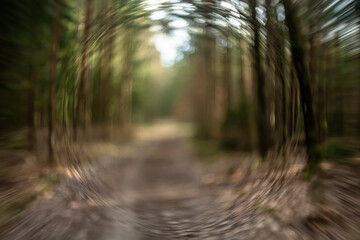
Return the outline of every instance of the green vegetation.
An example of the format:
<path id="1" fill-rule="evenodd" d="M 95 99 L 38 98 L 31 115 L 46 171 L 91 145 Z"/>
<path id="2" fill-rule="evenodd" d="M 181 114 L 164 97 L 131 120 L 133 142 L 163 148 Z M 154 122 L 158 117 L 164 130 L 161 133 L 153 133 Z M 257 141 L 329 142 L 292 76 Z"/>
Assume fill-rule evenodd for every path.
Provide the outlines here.
<path id="1" fill-rule="evenodd" d="M 256 151 L 264 161 L 269 151 L 300 145 L 307 149 L 307 161 L 306 172 L 309 177 L 315 175 L 322 159 L 347 159 L 357 153 L 350 145 L 330 140 L 334 138 L 358 139 L 360 135 L 359 30 L 359 4 L 355 1 L 306 1 L 280 0 L 216 1 L 212 0 L 196 1 L 153 2 L 137 0 L 84 0 L 80 1 L 60 0 L 46 0 L 22 1 L 3 0 L 0 17 L 1 36 L 0 41 L 0 103 L 1 147 L 10 151 L 26 150 L 35 155 L 40 163 L 53 167 L 73 161 L 59 155 L 64 154 L 60 147 L 71 148 L 79 142 L 97 139 L 108 141 L 127 136 L 134 125 L 148 123 L 165 117 L 193 123 L 197 139 L 231 150 Z M 173 55 L 173 62 L 165 67 L 157 43 L 166 37 L 173 36 L 171 42 L 179 41 Z M 217 153 L 217 147 L 211 147 L 205 154 Z M 74 159 L 73 165 L 82 162 Z"/>
<path id="2" fill-rule="evenodd" d="M 342 162 L 348 160 L 356 155 L 357 151 L 355 147 L 352 145 L 336 139 L 330 139 L 328 140 L 323 142 L 321 146 L 320 147 L 320 152 L 322 153 L 322 157 L 326 159 L 327 160 L 334 161 L 338 161 Z"/>

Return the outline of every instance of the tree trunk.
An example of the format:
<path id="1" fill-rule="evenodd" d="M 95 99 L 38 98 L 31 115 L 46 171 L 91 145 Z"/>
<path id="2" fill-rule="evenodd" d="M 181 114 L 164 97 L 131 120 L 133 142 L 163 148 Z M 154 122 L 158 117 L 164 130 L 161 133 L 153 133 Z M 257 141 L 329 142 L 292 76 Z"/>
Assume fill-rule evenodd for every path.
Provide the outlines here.
<path id="1" fill-rule="evenodd" d="M 290 100 L 289 121 L 288 136 L 291 137 L 296 133 L 296 129 L 298 122 L 298 114 L 299 110 L 298 95 L 299 95 L 298 90 L 298 84 L 296 84 L 297 79 L 294 61 L 295 60 L 291 59 L 290 70 Z"/>
<path id="2" fill-rule="evenodd" d="M 271 0 L 265 0 L 266 14 L 266 19 L 267 19 L 265 27 L 267 32 L 266 39 L 266 44 L 267 52 L 266 61 L 267 73 L 265 87 L 268 94 L 267 98 L 268 106 L 267 110 L 266 115 L 269 120 L 268 127 L 269 127 L 268 132 L 269 132 L 268 143 L 269 145 L 273 143 L 276 138 L 274 137 L 281 135 L 281 128 L 283 125 L 281 122 L 281 116 L 280 112 L 281 108 L 281 102 L 280 93 L 281 89 L 276 81 L 275 54 L 275 46 L 274 48 L 275 40 L 274 31 L 275 31 L 273 19 L 273 10 L 271 4 Z M 279 58 L 283 57 L 278 55 L 277 57 Z"/>
<path id="3" fill-rule="evenodd" d="M 106 19 L 105 23 L 108 27 L 108 30 L 105 35 L 104 43 L 104 47 L 103 51 L 104 55 L 102 60 L 103 62 L 102 68 L 103 72 L 101 80 L 102 81 L 101 88 L 102 92 L 101 93 L 101 97 L 102 107 L 101 113 L 103 120 L 103 135 L 104 139 L 109 139 L 110 135 L 110 93 L 112 73 L 113 44 L 114 40 L 115 33 L 113 24 L 113 20 L 115 16 L 115 11 L 112 10 L 113 5 L 113 1 L 110 2 L 110 7 L 107 7 Z"/>
<path id="4" fill-rule="evenodd" d="M 317 144 L 315 112 L 313 106 L 313 102 L 310 84 L 310 80 L 309 71 L 308 67 L 305 61 L 305 47 L 303 42 L 301 42 L 301 31 L 299 25 L 299 20 L 297 17 L 297 10 L 290 0 L 283 0 L 284 5 L 286 14 L 286 22 L 289 30 L 291 47 L 292 56 L 294 60 L 295 66 L 296 71 L 300 89 L 300 96 L 304 122 L 306 142 L 308 155 L 308 160 L 306 168 L 307 177 L 312 177 L 316 173 L 320 157 L 317 151 Z"/>
<path id="5" fill-rule="evenodd" d="M 244 50 L 242 38 L 241 40 L 240 38 L 238 42 L 239 46 L 238 61 L 238 68 L 240 72 L 238 72 L 238 95 L 239 93 L 238 100 L 238 107 L 240 107 L 246 99 L 245 97 L 244 82 L 244 68 L 245 70 L 243 56 Z"/>
<path id="6" fill-rule="evenodd" d="M 237 120 L 240 132 L 239 135 L 239 145 L 241 149 L 246 150 L 250 150 L 252 146 L 251 135 L 252 137 L 250 126 L 250 116 L 248 106 L 248 104 L 245 93 L 245 64 L 244 57 L 246 54 L 245 49 L 246 51 L 245 41 L 239 38 L 239 44 L 238 63 L 238 68 L 241 72 L 238 72 L 238 87 L 237 91 L 239 96 L 238 97 L 237 114 L 238 118 Z"/>
<path id="7" fill-rule="evenodd" d="M 208 138 L 212 138 L 217 137 L 218 134 L 216 130 L 215 110 L 216 96 L 216 82 L 215 71 L 212 69 L 215 67 L 214 60 L 216 51 L 215 50 L 215 40 L 213 36 L 206 30 L 206 37 L 204 50 L 205 50 L 204 56 L 205 64 L 204 68 L 206 91 L 206 100 L 205 98 L 206 109 L 205 122 L 207 118 Z"/>
<path id="8" fill-rule="evenodd" d="M 360 138 L 360 81 L 358 81 L 358 89 L 357 96 L 358 100 L 357 115 L 357 136 L 359 140 Z M 358 21 L 357 24 L 359 30 L 360 28 L 360 1 L 357 1 L 356 4 L 356 9 Z M 357 71 L 357 79 L 360 79 L 360 71 L 358 68 Z M 359 66 L 360 64 L 360 54 L 357 54 L 357 59 Z M 358 41 L 360 41 L 360 31 L 358 31 Z"/>
<path id="9" fill-rule="evenodd" d="M 54 158 L 54 136 L 55 114 L 55 87 L 56 73 L 57 59 L 59 43 L 60 18 L 59 7 L 60 9 L 59 2 L 55 1 L 54 11 L 53 28 L 52 36 L 51 59 L 50 79 L 49 100 L 49 111 L 48 128 L 49 136 L 48 134 L 49 162 L 50 165 L 54 164 L 55 159 Z"/>
<path id="10" fill-rule="evenodd" d="M 257 91 L 257 114 L 258 138 L 259 150 L 261 157 L 264 159 L 268 150 L 269 140 L 269 126 L 268 122 L 269 120 L 266 113 L 267 111 L 266 97 L 265 88 L 264 73 L 263 69 L 261 65 L 261 54 L 260 47 L 261 49 L 260 40 L 260 24 L 257 18 L 256 13 L 256 0 L 251 0 L 250 3 L 252 23 L 254 31 L 254 44 L 253 51 L 254 57 L 253 61 L 254 67 L 254 73 Z"/>
<path id="11" fill-rule="evenodd" d="M 119 118 L 120 124 L 124 126 L 131 123 L 132 99 L 132 76 L 134 45 L 133 43 L 134 39 L 134 34 L 132 29 L 128 29 L 124 37 L 123 44 L 124 48 L 124 52 L 123 59 L 124 61 L 121 72 L 121 78 L 119 90 L 119 101 L 120 107 L 119 113 L 120 111 Z"/>
<path id="12" fill-rule="evenodd" d="M 279 127 L 280 146 L 286 141 L 288 129 L 287 114 L 287 107 L 286 86 L 286 82 L 284 66 L 285 66 L 286 57 L 285 40 L 283 36 L 284 32 L 279 24 L 276 30 L 277 36 L 275 40 L 276 41 L 275 45 L 278 52 L 277 55 L 275 72 L 276 70 L 276 80 L 279 91 L 278 92 L 279 96 L 278 97 L 280 100 L 279 105 L 275 107 L 280 110 L 279 111 L 278 121 L 280 122 Z"/>
<path id="13" fill-rule="evenodd" d="M 34 107 L 35 99 L 35 82 L 34 84 L 35 78 L 34 69 L 32 65 L 30 63 L 29 70 L 29 77 L 28 96 L 28 120 L 27 118 L 28 124 L 28 143 L 29 149 L 30 151 L 34 150 L 34 149 L 36 145 L 36 139 L 35 124 L 34 120 L 35 106 Z"/>
<path id="14" fill-rule="evenodd" d="M 88 65 L 89 56 L 90 40 L 90 30 L 91 26 L 90 24 L 90 20 L 92 12 L 92 7 L 93 3 L 92 0 L 86 0 L 85 6 L 86 10 L 85 17 L 83 43 L 83 48 L 81 58 L 81 70 L 80 77 L 78 94 L 78 98 L 75 117 L 74 120 L 74 140 L 78 139 L 77 138 L 78 130 L 78 125 L 81 125 L 84 131 L 85 131 L 89 122 L 90 117 L 89 108 L 89 101 L 88 96 L 89 88 Z"/>
<path id="15" fill-rule="evenodd" d="M 217 131 L 213 132 L 212 129 L 214 118 L 213 106 L 214 92 L 213 93 L 214 88 L 213 83 L 212 74 L 209 72 L 212 66 L 212 61 L 211 43 L 212 39 L 207 32 L 205 35 L 200 38 L 199 45 L 200 50 L 199 63 L 199 68 L 198 87 L 198 97 L 197 95 L 198 103 L 196 116 L 197 120 L 197 136 L 201 139 L 205 140 L 209 140 L 212 136 L 217 135 Z M 216 119 L 221 122 L 221 117 L 220 119 Z"/>
<path id="16" fill-rule="evenodd" d="M 215 94 L 216 86 L 213 67 L 213 62 L 214 56 L 213 47 L 214 39 L 209 30 L 212 16 L 209 14 L 213 11 L 212 7 L 216 4 L 213 0 L 205 0 L 206 3 L 204 11 L 204 17 L 206 22 L 205 31 L 204 35 L 199 39 L 199 53 L 201 54 L 199 58 L 199 74 L 200 76 L 198 80 L 199 82 L 199 92 L 197 97 L 198 101 L 197 112 L 195 113 L 197 120 L 197 136 L 202 139 L 208 140 L 212 137 L 218 136 L 219 131 L 217 127 L 217 109 L 216 107 L 217 99 L 215 99 Z"/>
<path id="17" fill-rule="evenodd" d="M 231 92 L 231 59 L 230 50 L 229 46 L 228 46 L 224 48 L 223 61 L 223 75 L 224 93 L 225 97 L 224 102 L 225 113 L 227 113 L 230 111 L 231 105 L 231 97 L 232 99 Z M 229 39 L 227 39 L 227 44 L 229 44 Z"/>

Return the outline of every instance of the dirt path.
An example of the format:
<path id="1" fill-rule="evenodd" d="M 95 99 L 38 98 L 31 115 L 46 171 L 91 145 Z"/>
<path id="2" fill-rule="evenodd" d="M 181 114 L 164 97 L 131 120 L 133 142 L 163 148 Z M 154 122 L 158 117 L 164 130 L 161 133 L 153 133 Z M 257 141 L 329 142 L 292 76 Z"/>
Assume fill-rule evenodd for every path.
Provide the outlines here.
<path id="1" fill-rule="evenodd" d="M 53 192 L 38 200 L 27 210 L 18 223 L 6 236 L 5 240 L 63 240 L 67 239 L 82 240 L 161 240 L 184 239 L 219 240 L 254 239 L 258 240 L 297 239 L 358 239 L 358 209 L 359 204 L 357 191 L 359 179 L 357 169 L 332 167 L 325 171 L 322 182 L 323 186 L 315 190 L 320 199 L 316 208 L 310 204 L 308 196 L 309 184 L 302 180 L 302 170 L 305 157 L 301 154 L 289 154 L 285 168 L 277 158 L 254 167 L 255 159 L 237 156 L 234 160 L 235 167 L 226 166 L 225 161 L 220 161 L 213 169 L 199 162 L 191 147 L 186 131 L 169 124 L 163 124 L 152 129 L 142 129 L 136 141 L 124 146 L 106 144 L 96 147 L 89 146 L 87 149 L 95 160 L 93 164 L 74 168 L 69 173 L 69 177 Z M 215 183 L 209 185 L 207 180 L 210 175 Z M 248 162 L 252 165 L 240 165 Z M 332 238 L 335 236 L 344 236 L 341 238 Z"/>
<path id="2" fill-rule="evenodd" d="M 112 199 L 121 204 L 117 209 L 108 208 L 108 213 L 114 221 L 112 223 L 112 228 L 108 228 L 102 239 L 162 239 L 174 237 L 177 235 L 194 235 L 194 233 L 184 231 L 186 224 L 199 225 L 194 223 L 197 215 L 204 211 L 204 206 L 209 207 L 211 203 L 209 196 L 202 191 L 199 176 L 195 168 L 190 161 L 189 151 L 185 149 L 184 143 L 180 140 L 163 139 L 161 140 L 150 140 L 138 148 L 138 155 L 133 159 L 124 176 L 122 183 L 114 190 Z M 190 219 L 194 221 L 186 223 Z M 179 223 L 182 227 L 179 230 Z"/>
<path id="3" fill-rule="evenodd" d="M 175 130 L 171 128 L 164 132 L 160 129 L 153 131 L 159 135 L 153 136 L 147 136 L 135 147 L 136 152 L 129 162 L 120 184 L 112 183 L 113 189 L 110 201 L 119 203 L 113 207 L 106 209 L 107 214 L 112 220 L 110 224 L 104 228 L 100 239 L 122 239 L 127 240 L 144 239 L 203 239 L 210 236 L 199 236 L 205 232 L 201 228 L 207 225 L 217 215 L 213 212 L 221 209 L 214 200 L 215 196 L 214 192 L 206 191 L 201 183 L 202 170 L 194 162 L 193 155 L 186 139 L 180 137 Z M 211 233 L 213 239 L 223 239 L 224 237 L 216 237 L 217 234 Z"/>
<path id="4" fill-rule="evenodd" d="M 221 213 L 221 208 L 215 200 L 216 196 L 215 192 L 206 191 L 201 183 L 202 170 L 195 164 L 187 139 L 172 126 L 163 125 L 159 128 L 150 130 L 147 135 L 138 137 L 137 141 L 131 145 L 127 156 L 102 155 L 98 156 L 98 164 L 88 166 L 77 170 L 73 169 L 72 178 L 70 178 L 52 194 L 33 205 L 6 239 L 118 239 L 122 240 L 143 239 L 228 239 L 220 233 L 205 231 L 210 226 L 216 227 L 217 222 L 223 220 L 214 218 Z"/>

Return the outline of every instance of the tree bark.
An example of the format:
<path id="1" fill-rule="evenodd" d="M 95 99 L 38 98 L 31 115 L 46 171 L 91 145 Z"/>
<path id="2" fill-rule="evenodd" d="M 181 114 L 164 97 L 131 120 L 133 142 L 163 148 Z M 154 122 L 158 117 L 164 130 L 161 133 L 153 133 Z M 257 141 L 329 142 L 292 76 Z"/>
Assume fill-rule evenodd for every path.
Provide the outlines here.
<path id="1" fill-rule="evenodd" d="M 120 112 L 119 116 L 120 124 L 124 126 L 131 123 L 132 88 L 132 81 L 133 55 L 133 48 L 134 34 L 132 29 L 127 29 L 126 35 L 124 37 L 124 53 L 123 57 L 124 61 L 121 74 L 121 79 L 119 93 Z"/>
<path id="2" fill-rule="evenodd" d="M 292 56 L 294 60 L 295 66 L 296 71 L 300 89 L 300 93 L 302 110 L 304 122 L 306 142 L 308 155 L 308 160 L 306 168 L 307 177 L 312 177 L 316 173 L 320 157 L 317 150 L 316 121 L 311 89 L 310 85 L 310 81 L 309 70 L 307 65 L 305 61 L 305 47 L 303 42 L 301 42 L 301 30 L 299 26 L 299 20 L 297 17 L 297 10 L 290 0 L 282 0 L 284 5 L 286 14 L 286 22 L 289 30 L 291 47 Z"/>
<path id="3" fill-rule="evenodd" d="M 279 23 L 278 22 L 278 26 L 276 30 L 276 34 L 278 37 L 274 40 L 276 41 L 275 45 L 278 52 L 277 55 L 275 72 L 276 70 L 276 79 L 279 91 L 278 90 L 280 102 L 276 107 L 279 111 L 278 121 L 280 122 L 279 130 L 278 128 L 280 139 L 280 146 L 286 141 L 287 137 L 288 127 L 287 114 L 287 110 L 291 110 L 293 108 L 287 109 L 287 101 L 286 86 L 285 69 L 284 71 L 286 58 L 285 40 L 283 36 L 284 32 Z M 290 112 L 292 115 L 291 111 Z"/>
<path id="4" fill-rule="evenodd" d="M 103 51 L 104 55 L 102 59 L 103 63 L 102 68 L 103 72 L 101 80 L 102 81 L 101 88 L 102 92 L 101 93 L 101 100 L 102 104 L 101 113 L 103 120 L 103 135 L 104 139 L 109 139 L 110 137 L 110 93 L 112 73 L 113 46 L 115 33 L 113 23 L 114 25 L 115 10 L 114 12 L 112 8 L 114 3 L 110 0 L 110 7 L 107 7 L 106 18 L 105 24 L 108 26 L 108 30 L 105 34 L 104 47 Z"/>
<path id="5" fill-rule="evenodd" d="M 92 7 L 93 3 L 92 0 L 86 0 L 85 5 L 86 11 L 85 15 L 83 43 L 83 48 L 81 58 L 81 70 L 80 77 L 78 94 L 76 111 L 74 121 L 74 140 L 77 140 L 78 129 L 78 125 L 81 125 L 84 131 L 86 130 L 90 118 L 89 114 L 89 101 L 88 96 L 89 88 L 88 65 L 89 57 L 90 39 L 90 35 Z"/>
<path id="6" fill-rule="evenodd" d="M 254 31 L 254 41 L 253 54 L 254 58 L 253 61 L 254 67 L 254 75 L 256 84 L 257 92 L 257 117 L 258 137 L 259 151 L 262 158 L 264 159 L 268 150 L 269 140 L 269 126 L 268 122 L 269 120 L 266 113 L 267 111 L 265 84 L 265 80 L 264 73 L 263 69 L 261 65 L 261 56 L 260 47 L 261 49 L 260 40 L 260 24 L 257 18 L 256 12 L 257 0 L 250 0 L 251 15 L 252 23 Z"/>
<path id="7" fill-rule="evenodd" d="M 231 105 L 231 98 L 232 100 L 231 91 L 231 57 L 230 50 L 229 46 L 228 46 L 224 48 L 223 61 L 223 79 L 225 99 L 224 100 L 225 113 L 227 113 L 230 111 Z M 229 44 L 229 40 L 227 37 L 227 44 Z"/>
<path id="8" fill-rule="evenodd" d="M 238 75 L 238 95 L 239 93 L 238 102 L 238 107 L 240 107 L 246 99 L 245 97 L 244 82 L 244 72 L 245 66 L 244 68 L 243 52 L 244 54 L 243 40 L 241 39 L 240 38 L 238 42 L 239 48 L 239 52 L 237 57 L 238 59 L 238 66 L 239 70 Z"/>
<path id="9" fill-rule="evenodd" d="M 34 85 L 35 78 L 34 69 L 32 65 L 30 63 L 29 70 L 29 77 L 28 96 L 28 123 L 28 143 L 29 149 L 30 151 L 34 150 L 34 149 L 36 145 L 36 135 L 34 118 L 35 108 L 34 103 L 35 105 L 35 83 Z"/>
<path id="10" fill-rule="evenodd" d="M 266 116 L 269 120 L 268 127 L 269 127 L 268 131 L 270 135 L 268 139 L 269 143 L 267 144 L 273 143 L 276 135 L 281 135 L 281 127 L 283 126 L 281 122 L 281 109 L 280 105 L 281 101 L 280 94 L 281 89 L 276 81 L 275 55 L 275 38 L 274 31 L 275 31 L 273 19 L 273 10 L 271 4 L 271 0 L 265 0 L 266 15 L 266 19 L 267 19 L 265 27 L 267 32 L 266 37 L 266 46 L 267 50 L 266 61 L 266 67 L 267 73 L 265 85 L 266 91 L 268 94 L 267 98 L 268 106 Z M 278 55 L 277 57 L 279 58 L 283 57 Z M 274 118 L 271 117 L 274 116 Z"/>
<path id="11" fill-rule="evenodd" d="M 49 98 L 49 105 L 48 128 L 49 136 L 48 134 L 49 161 L 49 165 L 53 165 L 55 160 L 54 157 L 54 136 L 55 114 L 55 87 L 56 73 L 57 59 L 59 43 L 60 18 L 59 7 L 60 9 L 59 3 L 55 0 L 53 24 L 51 55 L 50 81 Z"/>
<path id="12" fill-rule="evenodd" d="M 358 89 L 357 96 L 358 100 L 357 113 L 357 138 L 360 139 L 360 84 L 358 81 Z M 357 1 L 356 3 L 356 7 L 355 7 L 357 14 L 358 22 L 357 20 L 358 29 L 360 29 L 360 1 Z M 358 64 L 360 65 L 360 54 L 358 54 L 357 57 Z M 358 79 L 360 79 L 360 71 L 358 68 L 357 73 Z M 360 41 L 360 31 L 358 31 L 358 41 Z"/>

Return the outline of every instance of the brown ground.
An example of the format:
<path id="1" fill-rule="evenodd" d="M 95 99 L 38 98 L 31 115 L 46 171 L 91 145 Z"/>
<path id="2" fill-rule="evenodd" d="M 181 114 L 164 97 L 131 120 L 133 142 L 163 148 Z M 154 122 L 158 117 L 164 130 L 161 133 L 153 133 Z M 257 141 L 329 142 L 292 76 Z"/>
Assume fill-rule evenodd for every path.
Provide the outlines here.
<path id="1" fill-rule="evenodd" d="M 282 159 L 273 157 L 266 163 L 258 164 L 255 155 L 236 155 L 221 157 L 212 164 L 206 163 L 194 153 L 186 131 L 171 124 L 163 124 L 149 130 L 143 129 L 135 141 L 128 145 L 96 144 L 88 144 L 85 148 L 96 161 L 92 164 L 69 170 L 68 176 L 55 191 L 36 201 L 23 215 L 5 239 L 13 240 L 20 239 L 48 240 L 83 239 L 155 240 L 168 239 L 359 239 L 359 171 L 355 168 L 335 168 L 327 164 L 320 182 L 308 183 L 303 181 L 301 172 L 305 155 L 300 151 L 288 152 L 285 157 L 287 164 L 280 164 Z M 311 200 L 308 193 L 315 197 Z"/>

